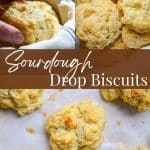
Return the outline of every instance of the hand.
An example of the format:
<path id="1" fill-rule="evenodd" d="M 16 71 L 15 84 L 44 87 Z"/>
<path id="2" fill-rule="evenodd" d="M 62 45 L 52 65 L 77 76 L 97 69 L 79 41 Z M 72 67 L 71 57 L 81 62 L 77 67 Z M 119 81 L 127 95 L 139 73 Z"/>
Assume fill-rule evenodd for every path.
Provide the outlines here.
<path id="1" fill-rule="evenodd" d="M 21 45 L 23 43 L 24 39 L 24 38 L 21 32 L 16 28 L 2 21 L 0 21 L 0 41 L 6 42 L 14 45 Z M 2 8 L 2 12 L 3 10 L 4 12 L 3 7 L 5 7 L 5 5 L 13 1 L 14 0 L 0 0 L 0 4 L 3 6 L 1 6 Z M 23 0 L 17 0 L 23 2 L 25 1 Z"/>
<path id="2" fill-rule="evenodd" d="M 0 0 L 0 4 L 7 4 L 15 0 Z M 16 1 L 24 2 L 26 0 L 18 0 Z"/>
<path id="3" fill-rule="evenodd" d="M 24 39 L 24 38 L 21 32 L 16 28 L 2 21 L 0 21 L 0 41 L 6 42 L 14 45 L 21 45 L 23 43 Z"/>

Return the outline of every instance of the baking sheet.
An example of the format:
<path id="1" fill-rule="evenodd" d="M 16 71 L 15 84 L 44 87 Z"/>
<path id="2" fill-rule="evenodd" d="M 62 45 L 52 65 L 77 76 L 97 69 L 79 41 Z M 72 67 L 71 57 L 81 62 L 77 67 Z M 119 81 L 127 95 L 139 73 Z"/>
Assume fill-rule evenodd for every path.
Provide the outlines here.
<path id="1" fill-rule="evenodd" d="M 43 95 L 44 104 L 42 108 L 30 114 L 23 117 L 19 117 L 16 113 L 12 111 L 8 111 L 0 110 L 0 150 L 49 150 L 48 138 L 45 132 L 45 122 L 49 115 L 58 110 L 62 107 L 68 104 L 76 103 L 83 100 L 87 99 L 91 99 L 102 106 L 103 106 L 106 111 L 107 117 L 107 122 L 104 135 L 105 137 L 103 144 L 97 150 L 117 150 L 118 147 L 124 146 L 128 147 L 139 146 L 150 146 L 150 116 L 149 118 L 150 111 L 143 112 L 139 112 L 135 109 L 128 105 L 124 105 L 124 103 L 120 103 L 116 102 L 111 103 L 103 101 L 100 95 L 98 90 L 44 90 Z M 34 135 L 30 133 L 26 131 L 26 128 L 33 128 L 35 131 Z M 42 116 L 45 112 L 47 113 L 46 117 Z"/>

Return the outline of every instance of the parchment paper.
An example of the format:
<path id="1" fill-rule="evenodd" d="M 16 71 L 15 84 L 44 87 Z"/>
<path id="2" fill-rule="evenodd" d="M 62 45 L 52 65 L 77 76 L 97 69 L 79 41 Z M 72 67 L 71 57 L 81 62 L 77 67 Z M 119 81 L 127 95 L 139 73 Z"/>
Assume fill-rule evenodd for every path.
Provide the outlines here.
<path id="1" fill-rule="evenodd" d="M 98 90 L 62 90 L 64 91 L 56 90 L 44 90 L 43 96 L 44 103 L 42 108 L 30 114 L 23 117 L 19 117 L 15 112 L 7 110 L 0 110 L 0 150 L 49 150 L 48 138 L 45 132 L 45 122 L 49 115 L 58 110 L 62 107 L 68 104 L 76 103 L 83 100 L 87 99 L 91 99 L 102 106 L 103 106 L 106 111 L 107 117 L 107 124 L 105 130 L 105 134 L 104 132 L 105 138 L 103 144 L 97 150 L 119 150 L 116 148 L 123 146 L 127 147 L 140 146 L 150 146 L 150 122 L 149 111 L 143 112 L 139 112 L 134 108 L 124 104 L 123 102 L 119 103 L 115 102 L 111 103 L 103 101 L 100 95 Z M 26 128 L 32 128 L 35 130 L 35 134 L 31 134 L 26 131 Z M 43 116 L 43 113 L 47 113 L 46 117 Z"/>

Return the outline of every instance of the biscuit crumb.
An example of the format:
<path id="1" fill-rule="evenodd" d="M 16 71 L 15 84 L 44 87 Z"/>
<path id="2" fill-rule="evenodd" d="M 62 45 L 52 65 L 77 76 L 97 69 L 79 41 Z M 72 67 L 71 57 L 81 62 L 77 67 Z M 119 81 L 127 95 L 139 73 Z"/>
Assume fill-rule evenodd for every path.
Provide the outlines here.
<path id="1" fill-rule="evenodd" d="M 48 100 L 51 101 L 55 101 L 56 97 L 57 97 L 57 93 L 52 93 L 54 94 L 50 94 Z"/>
<path id="2" fill-rule="evenodd" d="M 34 134 L 35 132 L 36 131 L 32 128 L 26 128 L 26 131 L 31 134 Z"/>
<path id="3" fill-rule="evenodd" d="M 116 121 L 117 126 L 120 126 L 121 125 L 121 121 L 119 120 Z"/>
<path id="4" fill-rule="evenodd" d="M 43 117 L 46 117 L 47 113 L 48 112 L 44 112 L 42 113 Z"/>

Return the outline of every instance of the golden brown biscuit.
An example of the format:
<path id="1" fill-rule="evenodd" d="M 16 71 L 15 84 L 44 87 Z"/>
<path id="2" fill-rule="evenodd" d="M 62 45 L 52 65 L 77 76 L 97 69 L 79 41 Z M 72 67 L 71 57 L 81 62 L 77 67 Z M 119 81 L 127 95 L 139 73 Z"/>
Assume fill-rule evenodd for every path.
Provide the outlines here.
<path id="1" fill-rule="evenodd" d="M 120 35 L 121 24 L 120 19 L 119 12 L 116 6 L 112 1 L 108 0 L 99 0 L 99 4 L 98 2 L 88 3 L 81 4 L 77 6 L 76 13 L 77 30 L 76 33 L 80 40 L 85 42 L 87 48 L 97 48 L 101 49 L 104 48 L 114 42 Z"/>
<path id="2" fill-rule="evenodd" d="M 122 147 L 117 150 L 150 150 L 150 148 L 141 146 L 140 147 L 128 148 Z"/>
<path id="3" fill-rule="evenodd" d="M 105 100 L 110 101 L 116 100 L 117 99 L 121 99 L 125 102 L 133 106 L 137 107 L 139 111 L 143 111 L 148 110 L 150 109 L 150 91 L 147 89 L 102 89 L 101 92 Z"/>
<path id="4" fill-rule="evenodd" d="M 105 100 L 110 101 L 116 100 L 120 98 L 121 94 L 121 91 L 118 89 L 101 89 L 102 96 L 103 96 Z"/>
<path id="5" fill-rule="evenodd" d="M 139 33 L 150 32 L 150 0 L 119 0 L 119 2 L 118 4 L 120 9 L 123 14 L 122 23 L 126 25 L 131 29 Z"/>
<path id="6" fill-rule="evenodd" d="M 99 2 L 101 0 L 76 0 L 76 4 L 78 5 L 84 3 L 88 3 Z"/>
<path id="7" fill-rule="evenodd" d="M 42 106 L 42 102 L 40 97 L 41 91 L 42 90 L 34 89 L 0 89 L 0 108 L 5 108 L 5 109 L 9 108 L 14 110 L 18 112 L 18 114 L 22 116 L 28 113 L 30 113 L 34 110 L 41 107 Z"/>
<path id="8" fill-rule="evenodd" d="M 49 39 L 54 36 L 54 35 L 61 27 L 61 26 L 54 11 L 52 10 L 51 6 L 43 2 L 35 1 L 26 1 L 25 3 L 17 2 L 12 2 L 9 7 L 7 11 L 2 15 L 2 20 L 16 27 L 21 30 L 24 36 L 24 44 L 29 44 L 34 43 L 40 41 Z"/>
<path id="9" fill-rule="evenodd" d="M 81 23 L 82 23 L 83 20 L 87 18 L 93 14 L 96 14 L 94 13 L 98 12 L 98 8 L 100 7 L 95 4 L 92 4 L 86 3 L 84 4 L 80 4 L 80 5 L 76 7 L 76 27 Z"/>
<path id="10" fill-rule="evenodd" d="M 122 32 L 122 39 L 123 41 L 127 47 L 136 49 L 141 48 L 144 46 L 146 46 L 150 44 L 150 32 L 144 33 L 137 33 L 131 30 L 126 27 L 123 27 Z"/>
<path id="11" fill-rule="evenodd" d="M 108 49 L 128 49 L 128 48 L 124 43 L 122 39 L 122 37 L 119 37 L 115 42 L 111 44 L 107 47 L 105 48 Z"/>
<path id="12" fill-rule="evenodd" d="M 95 104 L 91 101 L 90 100 L 86 100 L 86 101 L 81 102 L 78 104 L 70 105 L 51 115 L 46 124 L 46 130 L 48 133 L 50 137 L 50 145 L 52 149 L 53 150 L 72 150 L 87 149 L 94 150 L 103 140 L 103 135 L 102 133 L 105 125 L 106 119 L 105 114 L 103 109 Z"/>
<path id="13" fill-rule="evenodd" d="M 123 92 L 122 98 L 124 101 L 125 102 L 129 103 L 129 104 L 137 107 L 139 111 L 142 111 L 150 109 L 150 90 L 146 89 L 148 90 L 144 89 L 122 89 L 122 94 Z"/>

